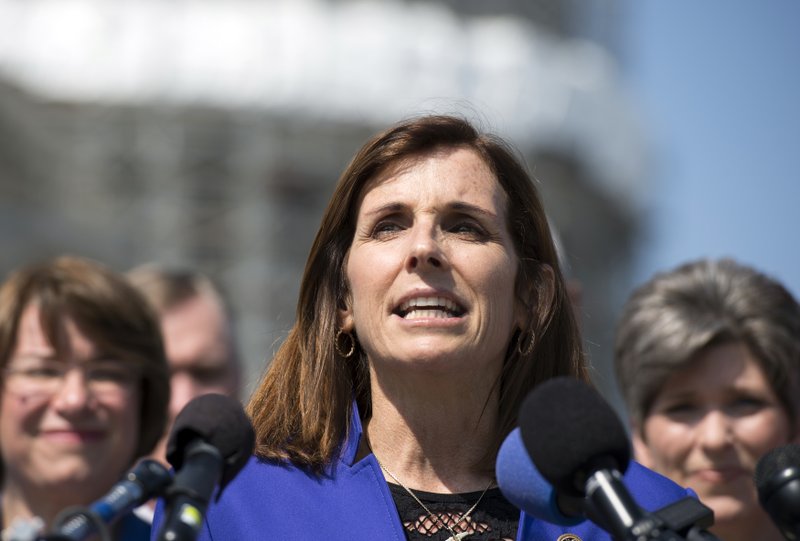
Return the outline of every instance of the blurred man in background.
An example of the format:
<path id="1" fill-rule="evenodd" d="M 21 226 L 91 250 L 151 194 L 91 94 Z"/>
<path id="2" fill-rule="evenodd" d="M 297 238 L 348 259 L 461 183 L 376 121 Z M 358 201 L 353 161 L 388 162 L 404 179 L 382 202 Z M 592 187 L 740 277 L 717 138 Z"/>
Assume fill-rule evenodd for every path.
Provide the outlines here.
<path id="1" fill-rule="evenodd" d="M 194 270 L 162 267 L 154 264 L 145 264 L 128 272 L 128 277 L 132 284 L 143 293 L 159 315 L 171 377 L 171 398 L 169 408 L 169 421 L 166 432 L 153 453 L 153 457 L 166 463 L 166 441 L 175 417 L 191 399 L 206 393 L 219 393 L 238 398 L 241 370 L 229 309 L 221 293 L 208 277 Z"/>

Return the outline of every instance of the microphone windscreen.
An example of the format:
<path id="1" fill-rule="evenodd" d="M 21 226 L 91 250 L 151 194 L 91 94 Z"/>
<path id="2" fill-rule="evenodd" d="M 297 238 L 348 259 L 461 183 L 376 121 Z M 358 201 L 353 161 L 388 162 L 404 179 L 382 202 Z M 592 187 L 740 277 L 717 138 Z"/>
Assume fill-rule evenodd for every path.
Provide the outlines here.
<path id="1" fill-rule="evenodd" d="M 800 445 L 796 444 L 791 444 L 778 447 L 773 449 L 761 457 L 757 464 L 754 477 L 759 496 L 762 501 L 766 499 L 783 480 L 782 472 L 794 470 L 800 473 Z"/>
<path id="2" fill-rule="evenodd" d="M 576 525 L 584 520 L 581 516 L 572 517 L 567 516 L 558 508 L 555 491 L 552 485 L 543 478 L 530 458 L 523 444 L 519 428 L 515 428 L 506 438 L 500 448 L 496 462 L 496 476 L 499 487 L 504 496 L 514 505 L 529 515 L 550 523 L 568 526 Z"/>
<path id="3" fill-rule="evenodd" d="M 559 377 L 548 380 L 539 385 L 525 398 L 520 409 L 519 420 L 522 439 L 528 453 L 541 474 L 559 491 L 568 496 L 579 497 L 585 495 L 585 482 L 587 477 L 599 469 L 614 469 L 624 474 L 631 457 L 630 443 L 624 425 L 611 407 L 598 392 L 587 384 L 574 378 Z"/>
<path id="4" fill-rule="evenodd" d="M 181 468 L 186 447 L 191 443 L 199 439 L 215 447 L 221 454 L 224 464 L 221 485 L 223 486 L 239 472 L 247 462 L 253 451 L 255 443 L 255 437 L 252 425 L 238 400 L 221 394 L 205 394 L 192 399 L 177 415 L 167 446 L 167 460 L 177 471 Z"/>
<path id="5" fill-rule="evenodd" d="M 755 474 L 755 481 L 760 503 L 767 512 L 786 539 L 800 539 L 800 444 L 789 444 L 772 450 L 761 457 L 757 464 Z"/>

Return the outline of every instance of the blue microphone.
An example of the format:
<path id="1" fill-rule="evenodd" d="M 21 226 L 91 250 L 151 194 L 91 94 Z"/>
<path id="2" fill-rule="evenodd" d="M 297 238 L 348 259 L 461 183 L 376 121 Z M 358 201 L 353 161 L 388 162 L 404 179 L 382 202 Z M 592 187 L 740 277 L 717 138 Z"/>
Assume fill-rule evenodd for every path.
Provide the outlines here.
<path id="1" fill-rule="evenodd" d="M 107 495 L 91 505 L 91 509 L 107 523 L 111 523 L 116 519 L 156 496 L 160 496 L 167 487 L 171 484 L 173 477 L 167 468 L 157 461 L 149 459 L 143 459 L 127 474 L 125 479 L 117 483 Z"/>
<path id="2" fill-rule="evenodd" d="M 552 485 L 542 477 L 529 455 L 522 440 L 520 429 L 516 427 L 506 438 L 499 450 L 496 463 L 496 476 L 499 487 L 504 496 L 514 505 L 529 515 L 547 522 L 567 526 L 573 526 L 586 520 L 579 511 L 574 514 L 565 512 L 559 508 L 556 491 Z"/>
<path id="3" fill-rule="evenodd" d="M 92 535 L 106 530 L 106 525 L 111 524 L 138 506 L 155 497 L 162 495 L 164 491 L 172 482 L 172 476 L 165 466 L 154 460 L 144 459 L 126 474 L 125 478 L 115 484 L 107 494 L 87 507 L 68 508 L 61 512 L 55 520 L 55 538 L 78 541 L 86 539 Z"/>

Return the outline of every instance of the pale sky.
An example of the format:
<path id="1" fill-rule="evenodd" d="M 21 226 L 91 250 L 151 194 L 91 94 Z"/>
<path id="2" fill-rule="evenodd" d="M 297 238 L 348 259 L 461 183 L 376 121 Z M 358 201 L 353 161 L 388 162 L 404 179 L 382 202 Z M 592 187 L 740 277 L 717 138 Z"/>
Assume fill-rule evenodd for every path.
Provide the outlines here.
<path id="1" fill-rule="evenodd" d="M 651 229 L 642 235 L 642 256 L 634 279 L 642 282 L 655 272 L 701 256 L 730 256 L 761 269 L 782 281 L 796 296 L 800 296 L 800 152 L 800 3 L 795 0 L 732 0 L 674 1 L 639 0 L 631 2 L 624 62 L 633 90 L 646 114 L 651 133 L 653 171 L 650 207 Z"/>

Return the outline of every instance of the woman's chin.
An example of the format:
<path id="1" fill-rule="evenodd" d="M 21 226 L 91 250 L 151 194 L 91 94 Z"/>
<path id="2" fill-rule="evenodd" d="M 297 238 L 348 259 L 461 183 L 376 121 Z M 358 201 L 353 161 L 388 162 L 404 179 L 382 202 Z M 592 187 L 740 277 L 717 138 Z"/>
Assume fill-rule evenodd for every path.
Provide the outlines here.
<path id="1" fill-rule="evenodd" d="M 752 520 L 753 514 L 764 514 L 759 506 L 758 502 L 750 499 L 731 495 L 715 495 L 706 497 L 700 496 L 701 501 L 714 511 L 714 524 L 722 528 L 734 526 L 738 524 Z"/>
<path id="2" fill-rule="evenodd" d="M 458 367 L 458 356 L 439 351 L 433 351 L 422 350 L 415 352 L 411 352 L 401 362 L 404 369 L 412 369 L 427 372 L 446 372 L 454 369 Z"/>
<path id="3" fill-rule="evenodd" d="M 37 484 L 43 487 L 49 487 L 53 490 L 64 490 L 79 491 L 86 486 L 97 486 L 99 482 L 95 469 L 90 461 L 79 459 L 75 457 L 66 457 L 58 461 L 45 467 L 38 468 L 38 472 L 34 477 L 38 478 Z"/>

